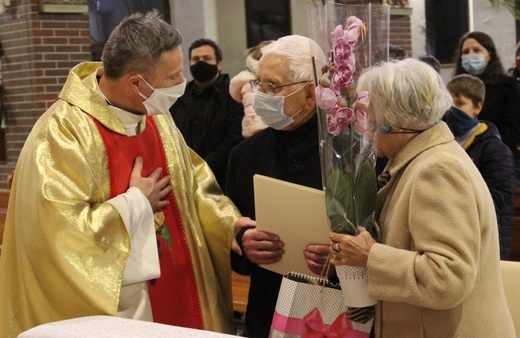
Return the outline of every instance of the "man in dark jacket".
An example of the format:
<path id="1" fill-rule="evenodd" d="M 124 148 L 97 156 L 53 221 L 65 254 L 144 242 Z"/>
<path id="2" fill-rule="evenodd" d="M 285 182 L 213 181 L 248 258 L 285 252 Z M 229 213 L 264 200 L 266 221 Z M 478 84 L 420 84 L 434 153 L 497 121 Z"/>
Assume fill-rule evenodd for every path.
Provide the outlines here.
<path id="1" fill-rule="evenodd" d="M 188 83 L 185 92 L 170 109 L 173 118 L 186 141 L 187 145 L 206 161 L 212 170 L 221 188 L 225 189 L 225 178 L 228 159 L 231 149 L 243 139 L 241 132 L 241 123 L 243 115 L 243 109 L 242 105 L 233 100 L 229 93 L 229 75 L 220 73 L 222 66 L 222 53 L 219 47 L 214 41 L 207 39 L 198 39 L 189 46 L 190 70 L 193 80 Z"/>
<path id="2" fill-rule="evenodd" d="M 513 228 L 515 176 L 515 164 L 512 152 L 502 141 L 497 127 L 493 123 L 486 121 L 480 121 L 476 118 L 482 108 L 485 95 L 485 85 L 481 80 L 468 74 L 463 74 L 455 77 L 448 83 L 447 87 L 453 98 L 454 106 L 445 114 L 444 119 L 454 135 L 456 140 L 467 152 L 482 175 L 492 195 L 498 222 L 500 249 L 501 260 L 508 260 L 511 254 L 511 244 Z"/>
<path id="3" fill-rule="evenodd" d="M 301 36 L 293 35 L 281 38 L 262 49 L 263 55 L 259 63 L 258 74 L 258 82 L 253 84 L 254 99 L 253 106 L 255 111 L 269 127 L 252 136 L 233 149 L 229 161 L 226 192 L 244 216 L 255 218 L 253 175 L 258 174 L 322 190 L 322 185 L 319 152 L 318 121 L 316 110 L 311 56 L 315 56 L 318 70 L 325 63 L 326 57 L 315 42 Z M 292 238 L 280 238 L 275 234 L 245 228 L 237 236 L 243 253 L 241 257 L 232 255 L 233 270 L 242 274 L 249 274 L 251 278 L 246 316 L 246 328 L 248 337 L 263 338 L 269 335 L 281 282 L 282 276 L 258 265 L 275 263 L 282 258 L 284 241 L 289 242 Z M 329 252 L 329 243 L 309 244 L 302 256 L 306 259 L 309 269 L 319 275 L 322 270 Z"/>

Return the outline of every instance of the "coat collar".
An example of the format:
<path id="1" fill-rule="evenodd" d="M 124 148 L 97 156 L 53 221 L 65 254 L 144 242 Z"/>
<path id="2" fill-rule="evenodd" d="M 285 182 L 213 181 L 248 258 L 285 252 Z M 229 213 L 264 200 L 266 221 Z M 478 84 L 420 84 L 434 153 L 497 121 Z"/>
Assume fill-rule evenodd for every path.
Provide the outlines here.
<path id="1" fill-rule="evenodd" d="M 439 122 L 437 123 L 414 138 L 403 147 L 393 160 L 391 160 L 385 169 L 385 171 L 389 170 L 391 175 L 400 171 L 419 155 L 429 149 L 442 144 L 448 143 L 454 140 L 454 137 L 447 125 L 443 122 Z"/>
<path id="2" fill-rule="evenodd" d="M 430 149 L 442 144 L 445 144 L 454 141 L 454 137 L 446 123 L 441 121 L 431 127 L 415 137 L 403 147 L 393 160 L 390 160 L 385 169 L 379 178 L 380 182 L 385 180 L 386 184 L 378 191 L 378 199 L 376 209 L 380 210 L 382 205 L 386 199 L 386 197 L 399 176 L 408 165 L 411 162 L 421 154 Z"/>

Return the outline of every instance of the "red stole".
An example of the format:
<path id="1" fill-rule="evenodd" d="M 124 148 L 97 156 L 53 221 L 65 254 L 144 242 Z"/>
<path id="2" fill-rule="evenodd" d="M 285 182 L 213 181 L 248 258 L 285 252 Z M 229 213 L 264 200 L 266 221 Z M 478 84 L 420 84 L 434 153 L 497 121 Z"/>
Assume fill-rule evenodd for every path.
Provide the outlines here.
<path id="1" fill-rule="evenodd" d="M 161 277 L 147 282 L 152 308 L 154 322 L 198 329 L 204 329 L 203 321 L 190 252 L 178 207 L 173 192 L 168 195 L 169 205 L 163 211 L 165 220 L 162 229 L 157 230 L 157 242 L 160 261 Z M 111 185 L 110 196 L 114 197 L 127 191 L 129 187 L 129 181 L 135 158 L 140 155 L 143 159 L 143 168 L 141 176 L 148 177 L 158 166 L 163 168 L 161 178 L 167 173 L 167 163 L 159 132 L 153 118 L 148 116 L 146 122 L 146 129 L 138 135 L 130 137 L 113 132 L 93 118 L 106 147 Z"/>

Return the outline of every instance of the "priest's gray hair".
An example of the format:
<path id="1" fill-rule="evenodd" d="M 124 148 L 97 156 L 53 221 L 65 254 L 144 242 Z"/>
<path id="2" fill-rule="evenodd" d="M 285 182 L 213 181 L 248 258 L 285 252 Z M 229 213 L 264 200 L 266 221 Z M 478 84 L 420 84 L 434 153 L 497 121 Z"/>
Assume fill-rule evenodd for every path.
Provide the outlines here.
<path id="1" fill-rule="evenodd" d="M 132 14 L 124 19 L 112 32 L 107 42 L 103 51 L 102 58 L 105 74 L 109 78 L 117 79 L 128 71 L 137 71 L 149 75 L 153 73 L 154 66 L 161 56 L 163 52 L 172 50 L 177 47 L 182 43 L 183 39 L 180 33 L 172 26 L 162 20 L 160 14 L 156 9 L 145 14 L 139 13 Z"/>
<path id="2" fill-rule="evenodd" d="M 298 35 L 289 35 L 279 39 L 262 48 L 261 51 L 263 55 L 273 54 L 285 56 L 289 61 L 289 68 L 291 72 L 291 77 L 294 82 L 310 80 L 308 81 L 314 81 L 314 74 L 312 62 L 312 57 L 315 57 L 316 70 L 318 74 L 318 77 L 321 76 L 321 67 L 326 64 L 326 57 L 323 51 L 315 41 L 306 37 Z"/>

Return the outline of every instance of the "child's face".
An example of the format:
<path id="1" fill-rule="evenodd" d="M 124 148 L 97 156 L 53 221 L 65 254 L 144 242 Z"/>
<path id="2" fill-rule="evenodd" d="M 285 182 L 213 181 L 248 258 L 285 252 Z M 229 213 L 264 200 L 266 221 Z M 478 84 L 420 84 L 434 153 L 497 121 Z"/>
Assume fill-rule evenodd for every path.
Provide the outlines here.
<path id="1" fill-rule="evenodd" d="M 463 95 L 459 95 L 457 96 L 452 93 L 451 94 L 453 101 L 453 105 L 464 112 L 470 117 L 472 118 L 476 118 L 480 111 L 482 107 L 482 103 L 480 102 L 476 105 L 473 104 L 472 100 L 468 98 Z"/>

